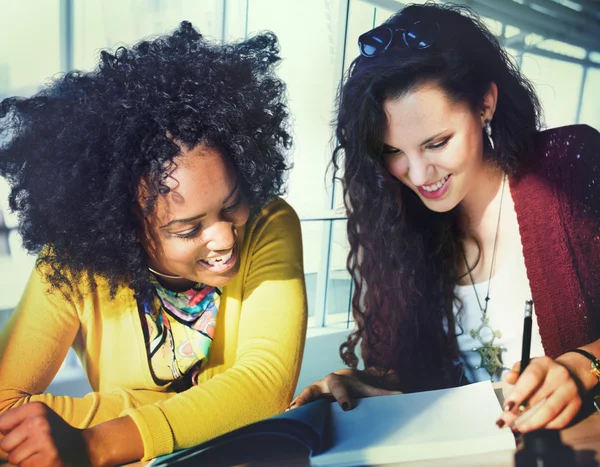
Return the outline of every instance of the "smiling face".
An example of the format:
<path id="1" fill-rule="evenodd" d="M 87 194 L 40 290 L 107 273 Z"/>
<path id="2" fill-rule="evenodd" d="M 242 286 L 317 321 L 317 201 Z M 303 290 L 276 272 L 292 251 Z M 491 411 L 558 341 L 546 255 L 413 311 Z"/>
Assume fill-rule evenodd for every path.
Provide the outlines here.
<path id="1" fill-rule="evenodd" d="M 385 131 L 384 164 L 388 171 L 416 193 L 428 208 L 437 212 L 448 212 L 478 190 L 490 169 L 490 165 L 483 160 L 483 134 L 484 120 L 492 118 L 497 90 L 493 83 L 485 98 L 482 111 L 475 111 L 465 102 L 453 102 L 439 87 L 429 84 L 411 91 L 396 99 L 385 102 L 384 107 L 387 118 L 387 126 Z"/>
<path id="2" fill-rule="evenodd" d="M 217 149 L 200 145 L 190 150 L 182 149 L 182 155 L 175 159 L 175 168 L 162 182 L 171 189 L 167 194 L 158 196 L 154 210 L 145 220 L 142 243 L 149 256 L 149 266 L 160 273 L 179 276 L 183 279 L 173 279 L 157 278 L 165 285 L 173 290 L 186 289 L 198 282 L 213 286 L 224 286 L 233 279 L 239 270 L 240 262 L 239 256 L 243 239 L 244 228 L 249 216 L 249 206 L 242 194 L 235 172 Z"/>

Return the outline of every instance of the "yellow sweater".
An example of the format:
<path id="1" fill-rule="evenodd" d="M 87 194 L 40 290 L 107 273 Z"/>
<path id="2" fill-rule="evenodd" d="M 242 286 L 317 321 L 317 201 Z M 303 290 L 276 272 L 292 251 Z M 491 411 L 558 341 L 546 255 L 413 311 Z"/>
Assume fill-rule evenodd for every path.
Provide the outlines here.
<path id="1" fill-rule="evenodd" d="M 264 208 L 261 214 L 247 225 L 239 275 L 224 288 L 217 320 L 216 332 L 209 359 L 199 377 L 199 385 L 180 393 L 155 384 L 151 375 L 138 308 L 131 289 L 122 286 L 114 299 L 110 299 L 106 282 L 99 279 L 96 291 L 86 290 L 81 299 L 65 300 L 59 292 L 48 293 L 49 286 L 35 269 L 20 302 L 0 336 L 0 412 L 33 401 L 43 401 L 74 427 L 85 428 L 125 415 L 133 419 L 141 434 L 147 459 L 197 444 L 236 428 L 273 415 L 283 410 L 291 400 L 301 365 L 307 317 L 300 225 L 297 215 L 285 201 L 277 199 Z M 94 392 L 80 398 L 42 394 L 57 373 L 70 346 L 75 349 L 84 367 Z"/>

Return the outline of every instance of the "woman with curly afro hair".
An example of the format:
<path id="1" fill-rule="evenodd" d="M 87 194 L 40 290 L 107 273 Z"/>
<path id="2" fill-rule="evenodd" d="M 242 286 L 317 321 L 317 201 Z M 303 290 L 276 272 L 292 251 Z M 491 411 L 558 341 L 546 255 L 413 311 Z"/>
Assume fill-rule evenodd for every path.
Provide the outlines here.
<path id="1" fill-rule="evenodd" d="M 0 336 L 0 447 L 14 465 L 113 465 L 155 457 L 202 442 L 238 427 L 278 413 L 290 402 L 299 374 L 307 318 L 300 225 L 294 210 L 278 197 L 282 192 L 291 138 L 288 131 L 284 84 L 273 74 L 279 59 L 277 38 L 269 32 L 235 44 L 217 45 L 206 40 L 186 21 L 173 34 L 101 54 L 99 65 L 93 72 L 69 72 L 29 99 L 6 98 L 0 106 L 0 174 L 11 183 L 10 206 L 19 216 L 19 227 L 26 249 L 39 257 L 21 301 Z M 94 392 L 80 399 L 43 394 L 71 346 L 78 354 Z"/>

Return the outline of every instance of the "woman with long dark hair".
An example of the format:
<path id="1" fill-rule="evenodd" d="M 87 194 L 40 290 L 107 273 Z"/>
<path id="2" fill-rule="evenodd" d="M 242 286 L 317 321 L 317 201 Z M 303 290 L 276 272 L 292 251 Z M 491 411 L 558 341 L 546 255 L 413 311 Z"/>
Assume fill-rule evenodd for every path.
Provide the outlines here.
<path id="1" fill-rule="evenodd" d="M 115 465 L 154 457 L 191 446 L 281 411 L 290 402 L 300 370 L 307 317 L 299 217 L 280 197 L 287 169 L 287 153 L 291 144 L 284 85 L 274 73 L 280 59 L 277 38 L 268 32 L 239 43 L 220 45 L 205 39 L 186 21 L 174 33 L 102 53 L 98 67 L 90 72 L 69 72 L 29 99 L 7 98 L 0 105 L 0 173 L 11 183 L 10 206 L 19 216 L 19 229 L 27 249 L 40 255 L 23 296 L 0 337 L 0 447 L 12 464 L 22 466 Z M 44 394 L 71 346 L 76 350 L 94 392 L 80 398 Z"/>
<path id="2" fill-rule="evenodd" d="M 595 129 L 581 125 L 540 131 L 541 108 L 533 89 L 486 26 L 468 9 L 454 5 L 407 6 L 381 26 L 360 36 L 361 55 L 353 62 L 341 92 L 336 134 L 338 141 L 332 163 L 342 169 L 350 248 L 348 267 L 355 285 L 352 303 L 356 329 L 340 349 L 343 360 L 353 369 L 337 372 L 308 388 L 292 403 L 292 408 L 325 393 L 332 393 L 345 409 L 352 405 L 350 397 L 450 387 L 484 379 L 517 381 L 526 299 L 535 301 L 531 363 L 515 385 L 497 425 L 511 425 L 522 403 L 547 402 L 518 429 L 525 432 L 542 426 L 557 428 L 565 426 L 579 410 L 582 396 L 598 384 L 600 348 L 600 136 Z M 359 341 L 366 370 L 357 371 Z"/>

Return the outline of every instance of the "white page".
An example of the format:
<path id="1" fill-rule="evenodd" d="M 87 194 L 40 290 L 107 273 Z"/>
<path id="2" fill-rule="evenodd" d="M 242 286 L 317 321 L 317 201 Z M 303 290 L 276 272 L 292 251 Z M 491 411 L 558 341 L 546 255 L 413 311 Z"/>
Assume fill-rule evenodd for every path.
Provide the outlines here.
<path id="1" fill-rule="evenodd" d="M 357 400 L 357 407 L 344 413 L 337 403 L 333 403 L 331 414 L 332 444 L 329 450 L 311 459 L 311 465 L 322 467 L 329 466 L 337 467 L 401 462 L 466 455 L 495 451 L 515 449 L 514 437 L 509 429 L 501 430 L 494 424 L 502 410 L 490 382 L 482 382 L 456 388 L 400 395 L 382 396 Z"/>

